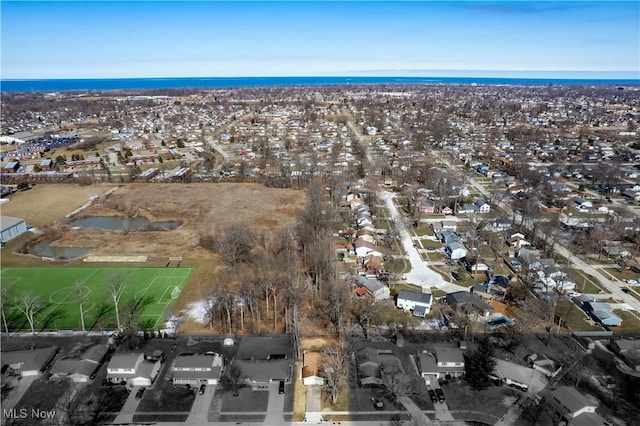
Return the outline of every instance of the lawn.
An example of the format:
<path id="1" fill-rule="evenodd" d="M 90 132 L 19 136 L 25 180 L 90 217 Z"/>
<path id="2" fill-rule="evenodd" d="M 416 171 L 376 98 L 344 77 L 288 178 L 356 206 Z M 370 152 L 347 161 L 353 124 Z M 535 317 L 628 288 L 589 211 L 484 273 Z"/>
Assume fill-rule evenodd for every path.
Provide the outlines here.
<path id="1" fill-rule="evenodd" d="M 556 316 L 562 320 L 564 326 L 574 331 L 602 330 L 602 327 L 596 324 L 593 324 L 589 317 L 577 306 L 572 302 L 561 298 L 556 305 Z"/>
<path id="2" fill-rule="evenodd" d="M 492 386 L 482 391 L 472 391 L 464 381 L 456 381 L 442 386 L 450 411 L 460 410 L 481 412 L 499 418 L 507 411 L 513 400 L 518 394 L 518 392 L 508 387 L 502 387 Z M 467 416 L 464 413 L 462 417 Z"/>
<path id="3" fill-rule="evenodd" d="M 583 293 L 592 294 L 598 293 L 601 289 L 597 282 L 595 278 L 590 275 L 585 273 L 580 270 L 576 269 L 568 269 L 568 277 L 570 281 L 576 284 L 576 291 Z"/>
<path id="4" fill-rule="evenodd" d="M 12 300 L 27 292 L 39 297 L 43 307 L 36 316 L 36 331 L 80 329 L 80 317 L 79 302 L 74 291 L 74 285 L 79 282 L 83 283 L 85 329 L 107 329 L 115 327 L 115 317 L 112 299 L 106 284 L 110 280 L 120 277 L 125 284 L 119 307 L 122 313 L 128 305 L 137 304 L 139 323 L 140 327 L 152 329 L 160 325 L 167 309 L 179 295 L 191 272 L 192 268 L 97 268 L 36 267 L 32 268 L 7 268 L 0 271 L 0 282 L 3 288 L 9 288 L 8 300 Z M 29 328 L 25 317 L 8 303 L 9 309 L 8 315 L 15 330 Z M 125 317 L 121 313 L 121 321 Z"/>
<path id="5" fill-rule="evenodd" d="M 243 412 L 266 412 L 268 404 L 269 391 L 252 391 L 251 387 L 242 386 L 238 390 L 238 396 L 234 397 L 232 392 L 224 392 L 222 395 L 222 405 L 221 414 L 228 413 Z M 223 392 L 220 388 L 217 392 Z"/>
<path id="6" fill-rule="evenodd" d="M 633 314 L 628 311 L 620 310 L 614 310 L 614 313 L 620 317 L 623 321 L 621 327 L 613 327 L 611 328 L 614 333 L 619 334 L 636 333 L 640 332 L 640 320 Z"/>

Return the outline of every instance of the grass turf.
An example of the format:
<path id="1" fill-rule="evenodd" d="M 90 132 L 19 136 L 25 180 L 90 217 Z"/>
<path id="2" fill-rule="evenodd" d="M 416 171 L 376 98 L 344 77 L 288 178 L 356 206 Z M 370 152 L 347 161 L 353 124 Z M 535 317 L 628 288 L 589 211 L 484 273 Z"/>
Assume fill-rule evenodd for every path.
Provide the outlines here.
<path id="1" fill-rule="evenodd" d="M 106 284 L 113 276 L 121 276 L 126 284 L 119 303 L 120 318 L 123 323 L 132 304 L 137 303 L 137 324 L 140 328 L 155 329 L 161 324 L 166 310 L 173 302 L 179 292 L 174 289 L 182 290 L 192 270 L 191 268 L 133 268 L 50 267 L 46 268 L 5 268 L 0 273 L 0 282 L 3 289 L 8 288 L 6 307 L 15 331 L 29 329 L 25 317 L 15 309 L 12 301 L 25 292 L 31 292 L 40 298 L 44 306 L 36 316 L 36 331 L 49 330 L 80 330 L 80 317 L 79 302 L 74 291 L 74 285 L 79 282 L 83 282 L 85 294 L 84 307 L 85 326 L 86 330 L 113 329 L 116 324 L 113 301 Z"/>

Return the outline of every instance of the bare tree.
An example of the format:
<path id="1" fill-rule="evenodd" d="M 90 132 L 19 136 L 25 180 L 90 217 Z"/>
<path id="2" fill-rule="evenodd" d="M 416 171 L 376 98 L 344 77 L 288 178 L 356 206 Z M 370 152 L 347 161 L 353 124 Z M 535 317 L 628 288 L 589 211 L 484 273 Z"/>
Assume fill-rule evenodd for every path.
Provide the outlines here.
<path id="1" fill-rule="evenodd" d="M 390 401 L 394 403 L 401 402 L 404 397 L 410 397 L 418 395 L 418 387 L 417 383 L 418 377 L 414 377 L 404 372 L 401 368 L 395 367 L 381 369 L 380 373 L 384 396 Z"/>
<path id="2" fill-rule="evenodd" d="M 6 315 L 7 301 L 10 297 L 13 287 L 7 284 L 8 285 L 3 285 L 0 289 L 0 311 L 2 318 L 4 328 L 6 333 L 9 334 L 8 324 L 7 322 Z"/>
<path id="3" fill-rule="evenodd" d="M 324 349 L 322 357 L 322 374 L 325 380 L 324 387 L 331 397 L 332 405 L 337 403 L 339 393 L 345 385 L 348 372 L 347 352 L 346 347 L 342 344 L 333 344 Z"/>
<path id="4" fill-rule="evenodd" d="M 76 301 L 79 305 L 80 316 L 81 328 L 84 333 L 86 331 L 85 326 L 84 309 L 84 305 L 85 299 L 88 294 L 86 290 L 90 290 L 84 285 L 84 281 L 79 280 L 75 283 L 73 288 L 74 294 Z"/>
<path id="5" fill-rule="evenodd" d="M 119 306 L 121 298 L 128 285 L 127 278 L 125 275 L 114 273 L 107 278 L 106 285 L 108 289 L 114 305 L 116 320 L 117 329 L 120 330 L 121 328 L 121 324 Z"/>
<path id="6" fill-rule="evenodd" d="M 37 315 L 42 309 L 44 307 L 44 303 L 42 301 L 39 296 L 35 295 L 31 292 L 25 292 L 18 296 L 15 302 L 15 306 L 20 312 L 24 314 L 30 326 L 32 334 L 35 334 L 35 319 Z"/>

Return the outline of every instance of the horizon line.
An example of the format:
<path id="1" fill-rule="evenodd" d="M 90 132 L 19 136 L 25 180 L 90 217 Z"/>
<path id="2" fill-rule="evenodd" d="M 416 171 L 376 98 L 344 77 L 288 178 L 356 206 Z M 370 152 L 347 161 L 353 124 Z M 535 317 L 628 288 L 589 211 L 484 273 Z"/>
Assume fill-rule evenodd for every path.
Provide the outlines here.
<path id="1" fill-rule="evenodd" d="M 601 80 L 640 80 L 640 73 L 632 71 L 509 71 L 500 71 L 496 73 L 508 73 L 513 75 L 425 75 L 387 74 L 355 74 L 345 73 L 309 75 L 249 75 L 227 76 L 207 76 L 203 75 L 197 76 L 129 76 L 107 77 L 49 77 L 27 78 L 6 78 L 0 77 L 0 82 L 19 81 L 73 80 L 126 80 L 130 79 L 153 80 L 188 79 L 228 79 L 277 78 L 462 78 L 503 79 L 530 79 Z M 617 73 L 630 75 L 608 75 Z M 536 74 L 552 74 L 550 75 L 534 75 Z M 554 74 L 565 74 L 563 75 L 552 75 Z"/>

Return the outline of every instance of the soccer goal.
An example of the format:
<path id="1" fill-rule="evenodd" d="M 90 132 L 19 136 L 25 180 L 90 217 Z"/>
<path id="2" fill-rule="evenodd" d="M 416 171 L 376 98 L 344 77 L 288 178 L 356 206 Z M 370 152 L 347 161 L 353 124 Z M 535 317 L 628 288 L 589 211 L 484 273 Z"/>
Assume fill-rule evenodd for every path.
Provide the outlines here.
<path id="1" fill-rule="evenodd" d="M 171 294 L 171 298 L 173 299 L 177 299 L 179 296 L 181 292 L 180 288 L 176 286 L 172 291 Z"/>

